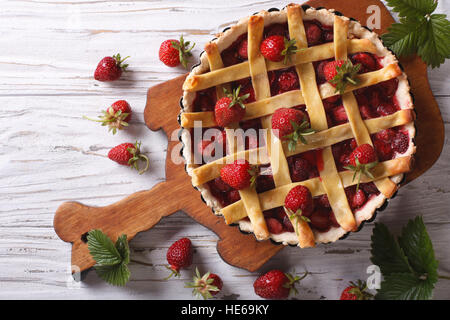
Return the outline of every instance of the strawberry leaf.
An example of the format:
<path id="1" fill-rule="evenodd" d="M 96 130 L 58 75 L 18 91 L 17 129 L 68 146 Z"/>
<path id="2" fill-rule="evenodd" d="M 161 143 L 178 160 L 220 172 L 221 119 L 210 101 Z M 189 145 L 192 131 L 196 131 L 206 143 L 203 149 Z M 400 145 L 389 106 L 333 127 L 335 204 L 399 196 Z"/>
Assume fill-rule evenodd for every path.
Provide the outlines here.
<path id="1" fill-rule="evenodd" d="M 434 286 L 428 281 L 422 280 L 410 273 L 393 273 L 384 277 L 384 281 L 382 281 L 381 286 L 375 297 L 378 300 L 426 300 L 431 299 Z"/>
<path id="2" fill-rule="evenodd" d="M 433 0 L 386 0 L 387 4 L 392 7 L 392 11 L 397 12 L 401 18 L 415 16 L 423 16 L 432 13 L 436 9 L 437 5 L 437 1 Z"/>

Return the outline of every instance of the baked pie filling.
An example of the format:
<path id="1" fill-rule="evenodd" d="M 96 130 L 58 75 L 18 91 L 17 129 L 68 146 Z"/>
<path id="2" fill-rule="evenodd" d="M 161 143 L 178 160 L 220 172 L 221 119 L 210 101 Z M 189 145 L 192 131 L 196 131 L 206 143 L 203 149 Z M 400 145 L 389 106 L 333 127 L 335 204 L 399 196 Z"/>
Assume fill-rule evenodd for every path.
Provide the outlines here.
<path id="1" fill-rule="evenodd" d="M 181 136 L 187 171 L 206 203 L 229 224 L 239 224 L 240 230 L 254 233 L 258 240 L 270 239 L 285 244 L 296 244 L 302 247 L 310 247 L 316 244 L 335 241 L 350 231 L 356 231 L 362 222 L 371 218 L 379 207 L 396 192 L 404 173 L 410 170 L 412 158 L 415 148 L 413 141 L 415 134 L 413 105 L 406 76 L 400 68 L 394 55 L 385 48 L 376 34 L 363 27 L 357 22 L 337 14 L 332 10 L 307 8 L 297 5 L 289 5 L 283 11 L 263 12 L 243 19 L 206 45 L 200 64 L 194 68 L 184 83 L 183 109 L 180 115 L 180 124 L 184 129 Z M 314 133 L 304 137 L 306 143 L 298 142 L 292 149 L 286 141 L 278 140 L 271 131 L 271 117 L 278 108 L 294 108 L 304 112 Z M 234 159 L 251 159 L 260 168 L 255 187 L 236 191 L 220 179 L 220 169 Z M 283 208 L 284 200 L 289 190 L 297 185 L 304 185 L 310 190 L 314 201 L 314 209 L 307 222 L 301 220 L 296 227 Z M 214 114 L 215 102 L 229 92 L 239 89 L 240 96 L 246 95 L 243 120 L 226 128 L 217 126 Z M 372 169 L 373 179 L 363 175 L 357 190 L 352 171 L 346 170 L 351 152 L 360 144 L 371 144 L 376 151 L 379 163 Z M 326 63 L 335 60 L 350 60 L 354 66 L 360 64 L 357 83 L 346 85 L 344 92 L 339 92 L 325 79 L 324 70 Z M 294 40 L 298 50 L 286 61 L 274 62 L 264 58 L 260 51 L 261 40 L 274 35 L 284 36 L 287 40 Z M 241 129 L 246 132 L 241 149 L 236 149 L 232 129 Z M 201 135 L 214 128 L 212 136 Z M 194 139 L 196 129 L 202 139 Z M 265 135 L 258 134 L 264 129 Z"/>

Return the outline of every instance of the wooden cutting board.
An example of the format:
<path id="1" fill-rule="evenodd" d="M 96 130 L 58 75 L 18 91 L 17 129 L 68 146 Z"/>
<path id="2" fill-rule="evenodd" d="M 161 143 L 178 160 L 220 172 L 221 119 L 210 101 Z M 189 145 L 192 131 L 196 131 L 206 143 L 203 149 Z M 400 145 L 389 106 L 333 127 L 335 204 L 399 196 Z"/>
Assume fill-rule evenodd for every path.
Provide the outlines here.
<path id="1" fill-rule="evenodd" d="M 103 207 L 89 207 L 77 202 L 65 202 L 57 209 L 54 219 L 54 227 L 58 236 L 64 241 L 73 243 L 72 250 L 72 265 L 76 266 L 73 271 L 83 271 L 93 266 L 95 262 L 89 254 L 86 242 L 86 233 L 93 229 L 100 229 L 115 240 L 120 234 L 126 234 L 130 240 L 138 233 L 150 229 L 164 217 L 181 210 L 201 224 L 215 232 L 218 236 L 217 250 L 223 260 L 232 265 L 252 271 L 256 270 L 284 247 L 268 241 L 257 242 L 252 234 L 242 234 L 237 227 L 226 225 L 222 217 L 215 216 L 209 207 L 201 200 L 200 193 L 192 187 L 190 178 L 184 170 L 184 164 L 173 164 L 170 154 L 180 152 L 179 140 L 169 142 L 166 160 L 166 181 L 158 184 L 151 189 L 135 193 L 116 203 Z M 412 181 L 431 167 L 440 155 L 444 141 L 444 127 L 439 108 L 432 94 L 427 77 L 427 66 L 416 56 L 400 59 L 411 84 L 411 90 L 414 95 L 417 114 L 416 126 L 417 130 L 416 142 L 417 150 L 414 170 L 407 175 L 405 183 Z M 186 74 L 148 89 L 146 107 L 144 113 L 145 122 L 151 130 L 163 129 L 169 138 L 179 127 L 177 117 L 180 111 L 179 102 L 182 92 L 181 88 Z M 378 0 L 313 0 L 306 3 L 314 7 L 333 8 L 347 16 L 359 20 L 364 25 L 371 14 L 366 12 L 369 6 L 376 5 L 380 9 L 381 29 L 374 29 L 380 34 L 385 33 L 393 20 L 385 6 Z"/>

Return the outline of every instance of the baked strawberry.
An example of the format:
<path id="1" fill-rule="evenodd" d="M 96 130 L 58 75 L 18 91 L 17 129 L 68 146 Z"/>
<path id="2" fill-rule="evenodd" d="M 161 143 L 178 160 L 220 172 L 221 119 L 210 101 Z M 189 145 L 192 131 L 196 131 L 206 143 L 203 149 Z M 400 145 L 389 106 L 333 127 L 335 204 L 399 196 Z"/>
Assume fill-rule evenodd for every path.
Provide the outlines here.
<path id="1" fill-rule="evenodd" d="M 331 110 L 331 114 L 333 119 L 336 124 L 342 124 L 348 122 L 348 118 L 345 109 L 346 108 L 342 105 L 336 107 Z"/>
<path id="2" fill-rule="evenodd" d="M 370 171 L 372 168 L 378 164 L 376 151 L 371 145 L 367 144 L 362 144 L 353 150 L 348 159 L 350 164 L 344 168 L 355 172 L 353 177 L 353 181 L 358 173 L 359 176 L 356 190 L 358 190 L 361 176 L 363 174 L 373 179 L 374 178 Z"/>
<path id="3" fill-rule="evenodd" d="M 281 222 L 274 218 L 267 218 L 266 221 L 267 227 L 270 233 L 273 234 L 280 234 L 282 231 L 283 233 L 283 226 Z"/>
<path id="4" fill-rule="evenodd" d="M 111 57 L 104 57 L 98 64 L 94 73 L 95 80 L 102 81 L 114 81 L 120 78 L 123 71 L 125 71 L 129 64 L 122 64 L 129 57 L 121 58 L 120 54 L 116 54 Z"/>
<path id="5" fill-rule="evenodd" d="M 211 298 L 219 293 L 223 286 L 223 283 L 220 277 L 216 274 L 208 272 L 201 276 L 197 267 L 196 269 L 196 273 L 193 278 L 193 282 L 186 283 L 185 288 L 193 288 L 192 292 L 194 296 L 202 296 L 205 300 Z"/>
<path id="6" fill-rule="evenodd" d="M 401 154 L 406 152 L 409 146 L 409 139 L 408 135 L 403 133 L 404 132 L 397 132 L 397 133 L 393 139 L 392 140 L 392 146 L 393 150 Z"/>
<path id="7" fill-rule="evenodd" d="M 111 105 L 106 111 L 102 111 L 103 115 L 102 115 L 97 119 L 93 119 L 83 116 L 85 118 L 92 121 L 101 122 L 103 126 L 108 126 L 110 131 L 114 134 L 116 134 L 117 130 L 121 130 L 129 125 L 129 122 L 131 118 L 132 112 L 131 108 L 127 101 L 123 100 L 118 100 Z"/>
<path id="8" fill-rule="evenodd" d="M 278 81 L 278 85 L 280 90 L 284 92 L 286 92 L 292 90 L 299 89 L 299 81 L 297 73 L 292 71 L 285 71 L 279 76 Z"/>
<path id="9" fill-rule="evenodd" d="M 318 208 L 313 212 L 309 218 L 309 221 L 314 228 L 321 232 L 326 232 L 330 229 L 331 225 L 331 222 L 330 215 L 332 211 L 330 209 L 324 208 Z"/>
<path id="10" fill-rule="evenodd" d="M 315 131 L 310 128 L 310 124 L 306 117 L 305 113 L 299 110 L 291 108 L 278 108 L 274 113 L 272 117 L 272 129 L 275 135 L 280 139 L 284 140 L 289 141 L 288 147 L 290 151 L 294 150 L 299 140 L 303 143 L 308 144 L 304 136 L 313 134 Z"/>
<path id="11" fill-rule="evenodd" d="M 193 254 L 193 250 L 191 241 L 187 238 L 181 238 L 172 244 L 169 248 L 167 252 L 166 257 L 170 267 L 166 267 L 172 272 L 166 279 L 167 279 L 174 275 L 178 277 L 181 276 L 179 272 L 181 268 L 185 268 L 189 267 L 192 263 Z"/>
<path id="12" fill-rule="evenodd" d="M 248 161 L 244 160 L 236 160 L 234 163 L 225 165 L 220 172 L 220 176 L 223 181 L 233 188 L 237 190 L 241 190 L 255 184 L 257 175 L 256 169 L 250 165 Z"/>
<path id="13" fill-rule="evenodd" d="M 306 180 L 310 178 L 310 173 L 312 170 L 310 163 L 307 160 L 300 158 L 296 159 L 295 158 L 291 171 L 291 177 L 293 182 L 298 182 Z"/>
<path id="14" fill-rule="evenodd" d="M 274 35 L 266 38 L 261 42 L 260 46 L 260 50 L 263 56 L 267 59 L 271 61 L 278 62 L 283 60 L 286 65 L 291 55 L 298 51 L 295 39 L 289 40 L 282 36 L 278 35 Z"/>
<path id="15" fill-rule="evenodd" d="M 190 41 L 185 41 L 182 35 L 179 41 L 174 39 L 165 40 L 160 46 L 159 51 L 159 59 L 166 65 L 170 67 L 176 67 L 181 63 L 187 69 L 188 60 L 192 55 L 191 50 L 194 48 L 195 44 L 194 42 L 190 48 Z"/>
<path id="16" fill-rule="evenodd" d="M 322 31 L 320 27 L 316 24 L 313 22 L 304 21 L 305 33 L 306 33 L 307 41 L 309 46 L 313 46 L 318 44 L 321 42 L 322 36 Z"/>
<path id="17" fill-rule="evenodd" d="M 243 102 L 251 96 L 248 94 L 240 95 L 241 86 L 235 89 L 230 94 L 225 88 L 224 90 L 226 97 L 221 98 L 216 102 L 215 109 L 215 119 L 217 123 L 220 127 L 225 127 L 230 124 L 235 122 L 239 122 L 244 117 L 245 113 L 245 106 Z"/>
<path id="18" fill-rule="evenodd" d="M 340 300 L 371 300 L 374 296 L 368 292 L 367 291 L 367 283 L 360 280 L 358 280 L 356 284 L 354 282 L 350 282 L 350 286 L 344 289 L 341 295 Z"/>
<path id="19" fill-rule="evenodd" d="M 307 276 L 307 272 L 301 277 L 297 276 L 293 276 L 287 273 L 283 273 L 282 271 L 278 270 L 272 270 L 262 275 L 256 279 L 253 285 L 255 293 L 259 296 L 266 299 L 287 299 L 290 293 L 297 294 L 298 292 L 295 287 L 295 284 Z"/>
<path id="20" fill-rule="evenodd" d="M 377 110 L 377 113 L 381 116 L 387 116 L 396 112 L 397 111 L 395 106 L 392 104 L 388 102 L 383 102 L 379 104 L 376 110 Z"/>
<path id="21" fill-rule="evenodd" d="M 336 88 L 336 92 L 343 94 L 345 89 L 348 84 L 356 85 L 360 82 L 356 77 L 361 66 L 360 64 L 353 65 L 350 60 L 337 60 L 335 61 L 331 61 L 324 65 L 323 70 L 324 75 L 326 80 L 330 83 Z"/>
<path id="22" fill-rule="evenodd" d="M 248 41 L 247 39 L 243 39 L 240 43 L 238 49 L 238 53 L 241 59 L 246 60 L 248 59 Z"/>
<path id="23" fill-rule="evenodd" d="M 138 170 L 139 174 L 141 174 L 147 170 L 149 166 L 149 161 L 148 157 L 141 153 L 140 148 L 142 142 L 137 142 L 135 144 L 129 143 L 123 143 L 112 148 L 108 153 L 108 158 L 122 165 L 129 166 L 134 169 Z M 139 168 L 139 161 L 145 161 L 145 167 L 142 169 Z"/>

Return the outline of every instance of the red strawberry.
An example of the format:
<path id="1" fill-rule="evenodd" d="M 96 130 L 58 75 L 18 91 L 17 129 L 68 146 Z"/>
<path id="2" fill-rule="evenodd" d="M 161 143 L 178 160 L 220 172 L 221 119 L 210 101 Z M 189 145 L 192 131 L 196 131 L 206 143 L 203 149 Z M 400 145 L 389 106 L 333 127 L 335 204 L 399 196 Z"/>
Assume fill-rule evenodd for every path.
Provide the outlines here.
<path id="1" fill-rule="evenodd" d="M 340 67 L 345 64 L 345 61 L 343 60 L 337 60 L 335 61 L 330 61 L 326 63 L 323 67 L 323 73 L 326 81 L 331 81 L 337 74 L 337 67 Z"/>
<path id="2" fill-rule="evenodd" d="M 309 217 L 311 225 L 316 229 L 321 232 L 325 232 L 329 230 L 331 225 L 330 214 L 331 214 L 331 210 L 323 208 L 314 211 L 310 217 Z"/>
<path id="3" fill-rule="evenodd" d="M 297 89 L 299 88 L 299 80 L 296 72 L 290 71 L 286 71 L 281 74 L 278 79 L 278 84 L 280 89 L 284 92 Z"/>
<path id="4" fill-rule="evenodd" d="M 257 174 L 255 169 L 250 165 L 248 161 L 244 160 L 237 160 L 232 164 L 228 164 L 223 167 L 220 172 L 220 176 L 223 181 L 233 188 L 237 190 L 241 190 L 246 188 L 255 183 Z"/>
<path id="5" fill-rule="evenodd" d="M 188 268 L 192 263 L 193 254 L 193 250 L 191 241 L 187 238 L 181 238 L 171 245 L 168 250 L 166 256 L 168 262 L 171 267 L 166 267 L 172 272 L 166 279 L 170 278 L 173 274 L 178 277 L 180 276 L 179 270 L 182 268 Z"/>
<path id="6" fill-rule="evenodd" d="M 238 49 L 238 53 L 241 58 L 245 60 L 249 59 L 248 58 L 248 41 L 247 39 L 243 39 L 240 43 Z"/>
<path id="7" fill-rule="evenodd" d="M 285 199 L 284 205 L 287 210 L 292 214 L 301 215 L 306 217 L 310 216 L 314 208 L 314 204 L 311 193 L 307 187 L 300 185 L 291 189 L 288 193 Z"/>
<path id="8" fill-rule="evenodd" d="M 361 174 L 363 174 L 371 178 L 374 178 L 372 174 L 370 173 L 370 169 L 374 167 L 378 163 L 377 158 L 377 154 L 375 150 L 371 145 L 367 144 L 362 144 L 353 150 L 348 159 L 349 165 L 344 168 L 355 172 L 353 179 L 355 179 L 356 175 L 359 174 L 358 179 L 357 188 L 356 186 L 356 191 L 358 191 Z"/>
<path id="9" fill-rule="evenodd" d="M 238 190 L 231 190 L 228 194 L 228 199 L 230 204 L 238 201 L 241 199 L 240 196 L 240 195 Z"/>
<path id="10" fill-rule="evenodd" d="M 391 143 L 386 142 L 381 140 L 374 140 L 373 142 L 377 155 L 380 160 L 380 161 L 384 161 L 388 160 L 392 158 L 392 147 Z"/>
<path id="11" fill-rule="evenodd" d="M 360 189 L 356 191 L 352 198 L 350 202 L 351 202 L 350 204 L 353 210 L 361 207 L 365 204 L 366 200 L 366 196 L 363 190 Z"/>
<path id="12" fill-rule="evenodd" d="M 130 107 L 127 101 L 123 100 L 118 100 L 111 105 L 106 111 L 102 111 L 103 115 L 98 117 L 100 119 L 93 119 L 83 116 L 85 118 L 92 121 L 101 122 L 103 126 L 108 126 L 110 132 L 111 130 L 114 135 L 118 130 L 122 130 L 124 126 L 125 127 L 129 125 L 129 122 L 131 118 L 132 112 Z"/>
<path id="13" fill-rule="evenodd" d="M 211 298 L 219 293 L 222 288 L 223 283 L 220 277 L 216 274 L 208 272 L 202 276 L 196 267 L 196 274 L 193 278 L 193 282 L 186 283 L 185 288 L 193 288 L 193 296 L 202 296 L 205 300 Z"/>
<path id="14" fill-rule="evenodd" d="M 265 58 L 271 61 L 278 62 L 284 60 L 285 65 L 286 64 L 290 56 L 295 53 L 298 49 L 295 45 L 295 39 L 292 40 L 288 40 L 284 37 L 279 35 L 273 35 L 266 38 L 261 42 L 260 47 L 260 51 Z"/>
<path id="15" fill-rule="evenodd" d="M 367 120 L 365 119 L 370 119 L 375 117 L 373 113 L 371 108 L 366 105 L 360 105 L 359 108 L 362 119 Z"/>
<path id="16" fill-rule="evenodd" d="M 110 150 L 108 154 L 108 158 L 122 165 L 130 166 L 132 168 L 137 169 L 140 175 L 147 170 L 149 166 L 149 160 L 147 156 L 141 154 L 140 147 L 141 143 L 136 141 L 136 144 L 128 143 L 123 143 L 114 147 Z M 138 164 L 139 160 L 145 161 L 146 163 L 145 167 L 140 170 Z"/>
<path id="17" fill-rule="evenodd" d="M 310 173 L 312 169 L 310 164 L 307 160 L 300 158 L 299 158 L 294 161 L 291 172 L 292 181 L 294 182 L 298 182 L 306 180 L 310 178 Z"/>
<path id="18" fill-rule="evenodd" d="M 389 143 L 393 139 L 395 135 L 395 131 L 393 129 L 389 128 L 378 132 L 375 135 L 375 139 L 384 141 L 385 142 Z"/>
<path id="19" fill-rule="evenodd" d="M 380 85 L 384 94 L 385 98 L 392 98 L 395 94 L 397 90 L 398 84 L 398 80 L 399 79 L 395 78 L 380 83 L 379 85 Z"/>
<path id="20" fill-rule="evenodd" d="M 253 285 L 255 293 L 261 297 L 267 299 L 286 299 L 291 292 L 297 294 L 297 291 L 295 287 L 295 284 L 304 278 L 307 274 L 307 272 L 301 277 L 296 276 L 294 277 L 291 275 L 283 272 L 279 270 L 272 270 L 262 275 L 256 279 Z"/>
<path id="21" fill-rule="evenodd" d="M 387 102 L 383 102 L 379 104 L 376 110 L 380 116 L 387 116 L 396 112 L 397 111 L 395 106 L 392 104 Z"/>
<path id="22" fill-rule="evenodd" d="M 350 286 L 344 289 L 341 295 L 340 300 L 369 300 L 373 298 L 373 295 L 367 292 L 367 286 L 366 282 L 362 282 L 361 280 L 358 280 L 356 284 L 352 282 L 350 282 Z"/>
<path id="23" fill-rule="evenodd" d="M 356 77 L 361 66 L 360 64 L 353 65 L 350 60 L 337 60 L 328 62 L 323 68 L 323 72 L 326 80 L 336 88 L 336 92 L 343 94 L 347 85 L 349 84 L 356 85 L 359 81 Z"/>
<path id="24" fill-rule="evenodd" d="M 306 117 L 305 113 L 299 110 L 291 108 L 278 108 L 274 113 L 272 117 L 272 129 L 274 130 L 274 134 L 280 139 L 289 141 L 289 150 L 294 150 L 299 140 L 305 144 L 307 143 L 304 136 L 315 132 L 310 128 L 310 124 Z"/>
<path id="25" fill-rule="evenodd" d="M 129 64 L 122 64 L 125 60 L 130 57 L 121 58 L 120 54 L 116 54 L 111 57 L 104 57 L 98 64 L 94 73 L 95 80 L 102 81 L 114 81 L 120 78 L 122 71 L 125 71 Z"/>
<path id="26" fill-rule="evenodd" d="M 189 49 L 190 41 L 185 42 L 183 36 L 181 36 L 179 41 L 174 39 L 165 40 L 160 46 L 159 51 L 159 59 L 166 65 L 170 67 L 176 67 L 181 63 L 186 69 L 187 67 L 188 60 L 192 55 L 191 51 L 195 45 L 194 42 Z"/>
<path id="27" fill-rule="evenodd" d="M 230 93 L 226 92 L 226 97 L 221 98 L 216 102 L 215 109 L 215 119 L 218 125 L 222 127 L 225 127 L 230 124 L 235 122 L 239 122 L 244 117 L 245 113 L 245 106 L 242 102 L 250 97 L 250 94 L 240 95 L 241 86 L 235 89 Z"/>

